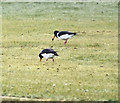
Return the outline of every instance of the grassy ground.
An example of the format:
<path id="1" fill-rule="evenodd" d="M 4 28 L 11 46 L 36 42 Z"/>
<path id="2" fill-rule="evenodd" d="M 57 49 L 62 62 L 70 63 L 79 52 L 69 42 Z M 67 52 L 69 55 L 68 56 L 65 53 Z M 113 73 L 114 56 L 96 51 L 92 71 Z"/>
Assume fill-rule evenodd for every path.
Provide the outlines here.
<path id="1" fill-rule="evenodd" d="M 118 54 L 117 50 L 118 46 L 117 31 L 117 3 L 54 3 L 2 3 L 2 66 L 3 64 L 2 71 L 2 91 L 3 89 L 2 96 L 19 97 L 23 97 L 43 99 L 60 100 L 85 100 L 90 101 L 105 100 L 118 100 L 118 69 L 117 60 Z M 52 40 L 54 30 L 65 30 L 78 32 L 80 34 L 67 41 L 69 43 L 64 47 L 64 41 L 56 39 L 52 43 L 51 38 Z M 59 57 L 56 57 L 54 63 L 50 60 L 47 62 L 44 60 L 40 63 L 38 55 L 43 48 L 52 48 L 57 51 L 58 51 Z"/>

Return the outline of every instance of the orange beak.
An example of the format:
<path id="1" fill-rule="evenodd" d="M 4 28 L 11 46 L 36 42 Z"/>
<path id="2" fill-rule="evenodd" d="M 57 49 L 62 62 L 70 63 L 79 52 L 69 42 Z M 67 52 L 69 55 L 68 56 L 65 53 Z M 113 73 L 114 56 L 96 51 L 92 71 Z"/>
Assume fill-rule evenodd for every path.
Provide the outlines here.
<path id="1" fill-rule="evenodd" d="M 54 40 L 55 36 L 55 34 L 52 39 L 52 42 Z"/>
<path id="2" fill-rule="evenodd" d="M 40 63 L 42 60 L 42 58 L 40 58 Z"/>

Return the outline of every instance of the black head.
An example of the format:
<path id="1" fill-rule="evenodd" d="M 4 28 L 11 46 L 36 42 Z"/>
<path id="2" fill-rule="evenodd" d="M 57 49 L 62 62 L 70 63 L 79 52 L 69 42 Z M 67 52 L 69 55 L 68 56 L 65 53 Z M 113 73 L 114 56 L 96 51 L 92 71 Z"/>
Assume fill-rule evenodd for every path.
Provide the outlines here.
<path id="1" fill-rule="evenodd" d="M 54 35 L 52 39 L 52 42 L 56 36 L 57 38 L 57 33 L 60 31 L 54 31 Z"/>
<path id="2" fill-rule="evenodd" d="M 41 61 L 43 57 L 40 52 L 39 57 L 40 57 L 40 61 Z"/>
<path id="3" fill-rule="evenodd" d="M 57 38 L 57 33 L 60 31 L 54 31 L 54 34 Z"/>

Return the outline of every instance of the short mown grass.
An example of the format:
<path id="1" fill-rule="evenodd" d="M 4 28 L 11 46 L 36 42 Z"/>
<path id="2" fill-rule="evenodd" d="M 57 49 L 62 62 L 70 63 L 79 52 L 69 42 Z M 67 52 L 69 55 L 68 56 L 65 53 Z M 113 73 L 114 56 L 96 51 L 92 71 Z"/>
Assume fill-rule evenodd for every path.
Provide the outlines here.
<path id="1" fill-rule="evenodd" d="M 84 3 L 46 3 L 2 3 L 2 66 L 2 96 L 17 97 L 22 97 L 42 99 L 49 99 L 53 101 L 59 100 L 86 101 L 105 101 L 103 100 L 112 101 L 117 101 L 118 99 L 118 54 L 117 50 L 118 46 L 117 31 L 117 4 L 115 3 Z M 73 31 L 79 34 L 69 40 L 66 46 L 64 46 L 64 41 L 55 38 L 53 42 L 52 39 L 54 30 L 64 30 Z M 55 58 L 54 64 L 50 59 L 47 63 L 44 58 L 41 63 L 38 56 L 43 48 L 52 48 L 59 53 L 59 57 Z"/>

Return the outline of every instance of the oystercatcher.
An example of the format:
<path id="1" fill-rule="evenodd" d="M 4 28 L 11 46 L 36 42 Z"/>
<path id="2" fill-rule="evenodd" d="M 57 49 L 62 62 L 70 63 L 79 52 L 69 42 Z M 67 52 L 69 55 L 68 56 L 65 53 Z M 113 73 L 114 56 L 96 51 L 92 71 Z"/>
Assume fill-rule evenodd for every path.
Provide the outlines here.
<path id="1" fill-rule="evenodd" d="M 68 39 L 72 38 L 73 36 L 77 34 L 78 33 L 75 33 L 67 31 L 54 31 L 54 35 L 52 39 L 52 42 L 56 36 L 58 38 L 64 40 L 65 40 L 64 45 L 66 45 Z"/>
<path id="2" fill-rule="evenodd" d="M 58 55 L 53 49 L 49 48 L 50 49 L 46 49 L 42 50 L 40 54 L 39 53 L 40 60 L 41 62 L 42 58 L 46 58 L 46 61 L 48 61 L 48 59 L 52 59 L 54 63 L 54 58 L 53 60 L 54 56 L 58 56 Z"/>

